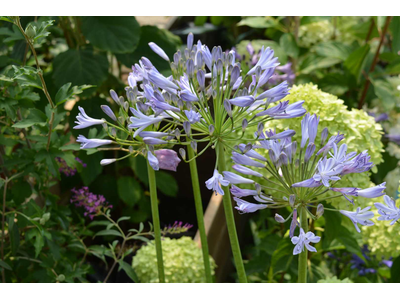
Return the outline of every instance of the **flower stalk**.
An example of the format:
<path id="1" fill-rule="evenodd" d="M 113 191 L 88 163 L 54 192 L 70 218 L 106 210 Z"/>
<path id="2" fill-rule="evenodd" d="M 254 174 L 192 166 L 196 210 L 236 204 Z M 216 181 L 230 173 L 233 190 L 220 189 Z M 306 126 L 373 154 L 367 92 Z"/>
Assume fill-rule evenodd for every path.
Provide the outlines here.
<path id="1" fill-rule="evenodd" d="M 305 250 L 299 254 L 298 271 L 298 283 L 307 283 L 307 267 L 308 251 L 306 247 Z M 300 225 L 306 233 L 308 230 L 308 222 L 306 209 L 307 209 L 305 206 L 301 208 L 300 213 Z"/>
<path id="2" fill-rule="evenodd" d="M 206 283 L 212 283 L 212 279 L 210 263 L 209 254 L 208 244 L 204 221 L 202 201 L 201 197 L 199 181 L 196 161 L 194 152 L 191 146 L 188 146 L 187 149 L 190 162 L 189 163 L 192 182 L 193 192 L 195 203 L 196 215 L 198 224 L 198 228 L 200 235 L 201 244 L 205 271 Z"/>
<path id="3" fill-rule="evenodd" d="M 147 166 L 149 183 L 151 203 L 151 207 L 153 223 L 154 228 L 155 244 L 156 251 L 157 257 L 158 272 L 159 282 L 161 283 L 165 283 L 164 269 L 162 252 L 161 237 L 161 233 L 159 216 L 158 205 L 157 192 L 156 183 L 155 172 L 147 161 Z"/>
<path id="4" fill-rule="evenodd" d="M 236 229 L 235 221 L 233 211 L 232 202 L 228 185 L 222 187 L 224 191 L 223 202 L 227 227 L 228 232 L 233 255 L 238 277 L 240 283 L 247 283 L 247 279 L 242 257 Z M 223 143 L 218 143 L 216 151 L 218 155 L 218 169 L 222 172 L 226 170 L 225 154 L 224 147 Z"/>

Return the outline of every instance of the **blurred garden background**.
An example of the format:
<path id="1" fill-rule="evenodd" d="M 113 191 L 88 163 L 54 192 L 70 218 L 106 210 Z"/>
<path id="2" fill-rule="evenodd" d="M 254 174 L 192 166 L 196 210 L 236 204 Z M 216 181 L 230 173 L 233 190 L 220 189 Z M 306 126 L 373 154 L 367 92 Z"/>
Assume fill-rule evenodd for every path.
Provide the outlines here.
<path id="1" fill-rule="evenodd" d="M 131 67 L 143 56 L 147 57 L 164 76 L 172 75 L 169 64 L 150 49 L 148 43 L 153 42 L 163 48 L 169 58 L 186 43 L 187 34 L 193 32 L 195 44 L 199 39 L 210 48 L 220 45 L 226 51 L 234 50 L 243 70 L 248 71 L 256 64 L 262 46 L 272 48 L 281 63 L 272 79 L 276 84 L 286 80 L 292 88 L 286 99 L 291 102 L 305 100 L 304 106 L 309 113 L 320 115 L 320 125 L 345 134 L 349 149 L 353 151 L 368 149 L 374 166 L 370 172 L 351 175 L 344 180 L 350 186 L 365 188 L 386 181 L 386 194 L 398 200 L 400 192 L 400 17 L 229 17 L 223 16 L 167 17 L 37 17 L 20 17 L 21 27 L 35 26 L 35 47 L 37 62 L 19 28 L 5 17 L 0 19 L 0 149 L 2 211 L 2 249 L 0 267 L 4 282 L 154 282 L 158 280 L 154 247 L 147 246 L 152 237 L 149 185 L 145 158 L 139 155 L 105 166 L 100 165 L 99 161 L 122 156 L 117 151 L 79 150 L 78 135 L 101 139 L 106 135 L 99 128 L 73 129 L 79 105 L 91 116 L 102 115 L 100 105 L 117 106 L 110 101 L 110 89 L 124 95 Z M 312 222 L 312 228 L 324 239 L 316 246 L 319 252 L 310 254 L 309 282 L 400 282 L 400 226 L 380 222 L 357 233 L 351 221 L 326 210 L 322 218 Z M 163 243 L 167 282 L 202 282 L 204 270 L 199 242 L 189 165 L 180 162 L 177 173 L 163 170 L 156 172 L 161 227 L 164 237 Z M 293 255 L 293 246 L 287 237 L 290 223 L 278 224 L 274 218 L 275 213 L 285 214 L 285 208 L 240 215 L 235 211 L 239 239 L 249 282 L 297 282 L 297 261 Z M 237 282 L 220 199 L 203 184 L 210 176 L 215 163 L 215 153 L 209 148 L 197 161 L 206 226 L 215 282 Z M 110 214 L 122 231 L 139 233 L 135 238 L 121 244 L 123 236 L 110 227 L 109 215 L 92 217 L 72 203 L 84 192 L 98 200 L 103 196 L 111 207 Z M 300 120 L 286 119 L 267 123 L 272 129 L 300 128 Z M 39 76 L 31 72 L 38 65 L 54 104 L 53 109 L 49 104 Z M 334 199 L 324 205 L 345 210 L 349 205 Z M 382 200 L 360 198 L 363 207 Z M 54 133 L 48 142 L 49 119 Z"/>

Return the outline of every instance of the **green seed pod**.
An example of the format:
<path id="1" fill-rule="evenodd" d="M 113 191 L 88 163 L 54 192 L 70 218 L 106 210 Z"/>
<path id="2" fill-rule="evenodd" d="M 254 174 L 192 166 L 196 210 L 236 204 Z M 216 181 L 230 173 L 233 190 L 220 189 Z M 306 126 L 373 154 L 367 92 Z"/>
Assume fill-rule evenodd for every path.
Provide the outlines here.
<path id="1" fill-rule="evenodd" d="M 59 274 L 56 279 L 57 281 L 61 282 L 65 281 L 65 275 L 61 274 Z"/>

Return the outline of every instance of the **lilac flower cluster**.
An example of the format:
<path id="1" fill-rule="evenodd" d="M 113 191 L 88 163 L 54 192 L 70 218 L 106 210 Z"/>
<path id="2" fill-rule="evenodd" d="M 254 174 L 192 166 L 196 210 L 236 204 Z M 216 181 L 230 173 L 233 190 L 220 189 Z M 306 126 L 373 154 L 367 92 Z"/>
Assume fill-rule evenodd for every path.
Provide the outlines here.
<path id="1" fill-rule="evenodd" d="M 65 176 L 70 177 L 74 176 L 76 174 L 77 170 L 76 168 L 68 166 L 68 165 L 64 159 L 60 157 L 56 157 L 56 161 L 58 162 L 59 166 L 59 172 L 64 174 Z M 83 163 L 82 160 L 77 157 L 75 157 L 75 160 L 79 163 L 85 168 L 87 166 L 86 163 Z"/>
<path id="2" fill-rule="evenodd" d="M 354 197 L 376 198 L 384 195 L 385 183 L 366 189 L 362 189 L 355 187 L 334 187 L 346 174 L 365 172 L 371 169 L 373 165 L 366 150 L 360 153 L 352 152 L 348 153 L 346 144 L 339 144 L 345 137 L 339 133 L 328 139 L 328 132 L 326 128 L 321 132 L 321 145 L 315 145 L 318 128 L 319 118 L 315 115 L 306 114 L 301 122 L 301 141 L 299 146 L 292 138 L 295 132 L 289 129 L 279 133 L 272 130 L 264 131 L 260 126 L 255 134 L 256 143 L 243 144 L 237 145 L 232 153 L 232 159 L 235 164 L 232 168 L 242 175 L 227 171 L 222 175 L 214 176 L 214 182 L 209 184 L 218 192 L 218 182 L 224 185 L 232 184 L 231 191 L 237 204 L 236 209 L 243 213 L 254 212 L 261 209 L 289 207 L 293 212 L 286 219 L 279 215 L 274 218 L 282 223 L 292 218 L 290 233 L 293 242 L 296 246 L 293 253 L 298 255 L 305 247 L 310 251 L 316 251 L 309 243 L 316 243 L 321 239 L 298 224 L 307 224 L 307 220 L 299 223 L 297 219 L 298 212 L 304 219 L 310 217 L 315 219 L 323 215 L 324 207 L 320 202 L 329 198 L 320 198 L 325 192 L 332 191 L 340 193 L 337 197 L 342 196 L 354 205 Z M 339 211 L 354 223 L 356 230 L 360 232 L 358 225 L 369 226 L 375 224 L 370 220 L 374 215 L 369 206 L 363 209 L 359 207 L 354 211 Z M 385 195 L 386 206 L 379 203 L 375 204 L 379 210 L 381 220 L 392 220 L 392 224 L 399 219 L 399 209 L 394 206 L 394 201 Z M 283 198 L 273 198 L 268 196 L 267 189 L 273 189 L 282 193 Z M 236 186 L 238 184 L 251 184 L 255 187 L 251 189 L 243 189 Z M 257 203 L 252 203 L 241 198 L 252 196 Z M 270 188 L 261 184 L 266 181 L 272 183 L 275 188 Z M 295 237 L 294 232 L 297 226 L 301 227 L 299 236 Z M 316 215 L 311 214 L 310 207 L 316 207 Z M 250 174 L 251 178 L 241 176 Z M 265 157 L 260 153 L 268 153 Z M 256 150 L 262 150 L 259 154 Z"/>
<path id="3" fill-rule="evenodd" d="M 77 190 L 74 187 L 71 191 L 73 195 L 70 200 L 70 202 L 75 204 L 76 207 L 83 207 L 85 211 L 84 216 L 89 216 L 91 220 L 96 216 L 107 211 L 107 210 L 112 208 L 112 204 L 111 206 L 102 195 L 96 195 L 90 192 L 89 191 L 88 187 L 83 187 Z"/>
<path id="4" fill-rule="evenodd" d="M 169 225 L 165 227 L 164 228 L 162 232 L 164 235 L 169 234 L 179 234 L 184 233 L 191 229 L 194 226 L 188 223 L 182 224 L 184 223 L 180 221 L 176 221 L 172 224 L 174 225 Z"/>

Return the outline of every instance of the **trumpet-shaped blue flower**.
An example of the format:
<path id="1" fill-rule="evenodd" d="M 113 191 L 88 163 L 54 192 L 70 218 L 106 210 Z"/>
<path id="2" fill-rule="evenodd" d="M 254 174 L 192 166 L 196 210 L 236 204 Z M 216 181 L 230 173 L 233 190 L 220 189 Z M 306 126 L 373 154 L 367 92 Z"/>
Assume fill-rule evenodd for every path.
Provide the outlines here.
<path id="1" fill-rule="evenodd" d="M 389 196 L 385 195 L 384 197 L 385 205 L 381 203 L 375 203 L 375 207 L 377 208 L 380 215 L 377 220 L 384 221 L 391 221 L 390 225 L 394 225 L 400 218 L 400 208 L 396 207 L 395 202 L 395 200 L 391 199 Z"/>
<path id="2" fill-rule="evenodd" d="M 113 141 L 112 140 L 94 139 L 88 139 L 82 135 L 79 135 L 77 139 L 77 142 L 81 143 L 80 149 L 86 149 L 95 148 L 113 143 Z"/>
<path id="3" fill-rule="evenodd" d="M 73 127 L 75 129 L 80 129 L 89 127 L 95 125 L 97 125 L 105 123 L 105 120 L 103 119 L 95 119 L 88 116 L 85 111 L 82 107 L 78 107 L 78 108 L 80 112 L 76 118 L 77 118 L 77 122 L 76 120 L 75 123 L 79 124 Z"/>
<path id="4" fill-rule="evenodd" d="M 369 211 L 371 207 L 370 206 L 363 209 L 362 210 L 359 206 L 355 212 L 343 210 L 340 210 L 340 214 L 341 213 L 350 219 L 353 223 L 357 231 L 360 233 L 361 231 L 357 224 L 360 224 L 366 226 L 371 226 L 375 224 L 370 220 L 370 219 L 374 217 L 374 213 L 370 211 Z"/>
<path id="5" fill-rule="evenodd" d="M 224 186 L 228 186 L 229 185 L 229 181 L 224 179 L 224 177 L 215 169 L 212 177 L 205 182 L 206 183 L 206 187 L 210 190 L 212 190 L 215 192 L 216 196 L 217 194 L 224 195 L 224 192 L 220 185 Z"/>
<path id="6" fill-rule="evenodd" d="M 295 255 L 299 254 L 304 251 L 305 246 L 307 250 L 311 252 L 317 252 L 316 248 L 310 245 L 311 241 L 313 243 L 317 243 L 319 242 L 321 238 L 319 236 L 315 236 L 315 234 L 311 232 L 307 232 L 306 234 L 302 228 L 300 228 L 300 233 L 298 237 L 292 237 L 291 240 L 294 245 L 296 245 L 293 251 L 293 255 Z"/>
<path id="7" fill-rule="evenodd" d="M 265 50 L 263 45 L 262 48 L 260 52 L 260 58 L 256 64 L 252 69 L 251 68 L 247 74 L 247 75 L 251 75 L 255 73 L 258 67 L 259 67 L 263 70 L 264 70 L 277 67 L 279 65 L 278 58 L 274 57 L 274 52 L 271 48 L 267 47 Z"/>
<path id="8" fill-rule="evenodd" d="M 235 203 L 236 201 L 237 206 L 235 206 L 235 209 L 242 213 L 252 213 L 258 210 L 267 208 L 267 205 L 265 204 L 257 204 L 251 203 L 236 197 L 234 197 Z"/>
<path id="9" fill-rule="evenodd" d="M 242 96 L 234 98 L 228 101 L 232 104 L 241 107 L 248 107 L 253 104 L 255 100 L 253 96 L 251 95 L 247 95 L 249 96 Z"/>
<path id="10" fill-rule="evenodd" d="M 233 196 L 241 198 L 239 197 L 254 196 L 255 196 L 259 193 L 255 190 L 245 189 L 238 188 L 237 186 L 233 185 L 232 186 L 230 190 Z"/>
<path id="11" fill-rule="evenodd" d="M 190 124 L 193 124 L 199 122 L 201 118 L 201 115 L 197 112 L 192 110 L 188 111 L 189 110 L 184 110 L 184 112 L 189 121 Z"/>
<path id="12" fill-rule="evenodd" d="M 150 165 L 154 170 L 158 171 L 159 169 L 159 162 L 156 156 L 150 151 L 148 151 L 147 154 L 147 158 Z"/>
<path id="13" fill-rule="evenodd" d="M 326 187 L 329 187 L 330 185 L 329 181 L 333 180 L 334 181 L 340 180 L 340 177 L 335 175 L 341 174 L 343 167 L 342 165 L 335 166 L 335 160 L 331 158 L 327 159 L 325 156 L 325 158 L 319 161 L 318 164 L 318 173 L 313 176 L 314 181 L 319 181 L 323 183 Z"/>
<path id="14" fill-rule="evenodd" d="M 251 169 L 237 164 L 232 166 L 233 169 L 238 172 L 246 175 L 250 175 L 259 177 L 263 177 L 263 175 L 262 174 Z"/>
<path id="15" fill-rule="evenodd" d="M 144 114 L 137 108 L 135 109 L 131 107 L 131 111 L 134 115 L 134 117 L 130 117 L 131 124 L 128 125 L 128 128 L 138 128 L 140 129 L 136 130 L 133 136 L 135 137 L 141 132 L 149 126 L 160 122 L 166 117 L 162 116 L 157 116 L 157 117 L 153 115 L 148 116 Z"/>
<path id="16" fill-rule="evenodd" d="M 254 181 L 243 177 L 234 173 L 227 171 L 223 171 L 224 179 L 231 183 L 232 184 L 250 184 L 254 183 Z"/>

